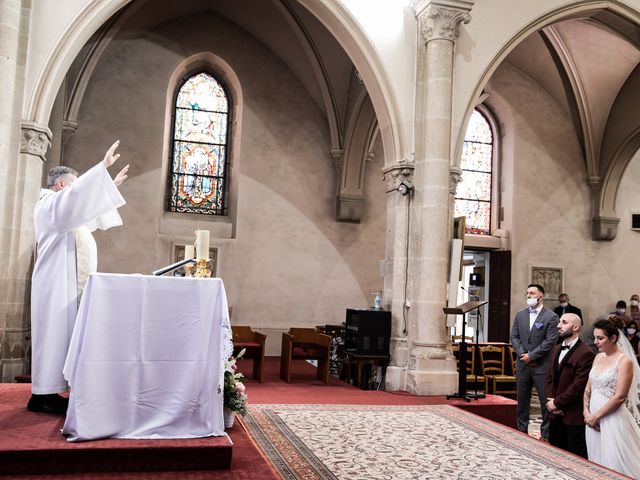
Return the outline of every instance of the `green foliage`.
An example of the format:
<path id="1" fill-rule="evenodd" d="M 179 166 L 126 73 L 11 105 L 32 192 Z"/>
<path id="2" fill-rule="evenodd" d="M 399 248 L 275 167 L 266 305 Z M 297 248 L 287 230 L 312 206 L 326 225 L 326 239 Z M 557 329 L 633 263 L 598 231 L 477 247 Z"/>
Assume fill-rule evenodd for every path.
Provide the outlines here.
<path id="1" fill-rule="evenodd" d="M 242 357 L 246 349 L 242 349 L 236 358 L 230 357 L 225 365 L 224 380 L 224 407 L 225 407 L 244 416 L 246 413 L 246 405 L 247 397 L 244 384 L 240 380 L 243 376 L 243 374 L 235 371 L 237 370 L 236 361 Z"/>

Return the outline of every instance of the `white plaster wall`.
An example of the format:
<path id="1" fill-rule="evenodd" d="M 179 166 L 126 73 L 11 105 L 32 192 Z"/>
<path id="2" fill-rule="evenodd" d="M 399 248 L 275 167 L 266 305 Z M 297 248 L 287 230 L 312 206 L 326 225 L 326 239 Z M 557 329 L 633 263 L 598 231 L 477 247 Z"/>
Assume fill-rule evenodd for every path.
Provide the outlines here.
<path id="1" fill-rule="evenodd" d="M 383 133 L 389 144 L 387 148 L 392 162 L 411 155 L 415 51 L 416 42 L 415 21 L 409 0 L 388 1 L 384 0 L 300 0 L 301 4 L 319 16 L 327 28 L 343 41 L 345 49 L 366 78 L 371 90 L 376 92 L 373 99 L 379 110 Z M 61 6 L 58 0 L 38 0 L 34 6 L 31 22 L 33 30 L 28 44 L 27 74 L 22 118 L 46 124 L 57 91 L 73 59 L 95 31 L 120 9 L 129 4 L 131 0 L 68 0 Z M 384 79 L 374 77 L 384 75 Z"/>
<path id="2" fill-rule="evenodd" d="M 201 14 L 176 20 L 144 34 L 128 31 L 112 43 L 97 68 L 89 86 L 79 114 L 79 128 L 66 145 L 65 163 L 83 171 L 97 161 L 114 139 L 121 138 L 121 164 L 131 163 L 130 179 L 120 188 L 128 204 L 120 210 L 125 226 L 96 234 L 99 251 L 99 270 L 108 272 L 145 273 L 170 262 L 169 242 L 181 240 L 159 234 L 160 208 L 164 201 L 162 162 L 164 115 L 168 79 L 178 64 L 193 54 L 208 50 L 223 58 L 235 72 L 242 87 L 242 131 L 240 154 L 235 168 L 239 175 L 236 238 L 212 238 L 211 244 L 219 247 L 219 276 L 223 278 L 233 313 L 233 323 L 251 325 L 268 330 L 342 322 L 346 307 L 367 307 L 372 293 L 383 288 L 377 260 L 383 258 L 386 199 L 380 173 L 384 158 L 378 141 L 374 161 L 366 165 L 367 210 L 360 225 L 334 222 L 336 171 L 328 156 L 329 142 L 327 124 L 315 102 L 287 68 L 257 40 L 214 14 Z M 210 219 L 202 217 L 203 226 Z"/>
<path id="3" fill-rule="evenodd" d="M 471 11 L 472 20 L 469 24 L 461 26 L 456 48 L 454 75 L 455 91 L 452 114 L 452 149 L 460 142 L 464 131 L 462 124 L 474 105 L 474 93 L 483 75 L 491 75 L 492 61 L 499 55 L 506 55 L 512 47 L 511 40 L 518 35 L 526 36 L 528 27 L 533 22 L 550 22 L 559 20 L 568 14 L 595 2 L 578 3 L 573 0 L 477 0 Z M 62 9 L 58 0 L 40 0 L 34 2 L 30 33 L 23 118 L 47 123 L 41 116 L 49 113 L 57 89 L 74 56 L 99 25 L 129 1 L 125 0 L 66 0 Z M 397 153 L 404 156 L 410 153 L 412 140 L 413 96 L 415 80 L 415 56 L 417 37 L 416 27 L 410 2 L 403 0 L 299 0 L 302 4 L 314 11 L 335 12 L 345 9 L 350 17 L 344 25 L 327 17 L 322 20 L 331 32 L 349 30 L 348 23 L 352 21 L 360 26 L 378 57 L 374 59 L 388 78 L 392 107 L 396 109 L 406 150 Z M 640 0 L 626 0 L 622 2 L 610 2 L 609 5 L 639 20 Z M 349 50 L 355 55 L 360 38 L 352 38 Z M 54 85 L 38 81 L 44 76 L 54 78 Z M 357 52 L 358 57 L 353 59 L 357 66 L 366 59 Z M 42 101 L 33 103 L 37 97 Z"/>
<path id="4" fill-rule="evenodd" d="M 640 173 L 640 162 L 636 157 L 627 171 L 620 192 L 617 211 L 623 216 L 617 238 L 611 242 L 595 242 L 591 240 L 591 225 L 590 192 L 585 180 L 586 175 L 581 150 L 573 127 L 560 106 L 537 84 L 506 63 L 497 70 L 491 85 L 509 105 L 512 112 L 514 141 L 512 150 L 505 150 L 503 161 L 509 163 L 513 193 L 512 203 L 513 221 L 505 226 L 511 231 L 512 263 L 512 318 L 518 310 L 525 307 L 524 292 L 529 281 L 529 265 L 560 266 L 564 268 L 564 290 L 570 295 L 572 303 L 582 308 L 586 323 L 591 323 L 597 316 L 612 310 L 618 298 L 628 300 L 631 294 L 640 289 L 639 279 L 637 273 L 639 265 L 637 251 L 640 244 L 640 235 L 629 230 L 630 220 L 628 212 L 640 204 L 640 195 L 636 186 Z M 555 298 L 547 301 L 548 308 L 558 306 Z"/>

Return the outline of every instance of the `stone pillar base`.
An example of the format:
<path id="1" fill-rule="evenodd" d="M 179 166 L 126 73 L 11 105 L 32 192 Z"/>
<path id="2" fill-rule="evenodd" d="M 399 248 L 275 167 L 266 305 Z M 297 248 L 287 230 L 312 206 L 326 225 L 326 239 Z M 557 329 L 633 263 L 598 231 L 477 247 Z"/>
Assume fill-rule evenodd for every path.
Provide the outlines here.
<path id="1" fill-rule="evenodd" d="M 26 374 L 28 370 L 28 363 L 26 359 L 4 359 L 0 361 L 1 379 L 2 383 L 15 383 L 15 376 Z"/>
<path id="2" fill-rule="evenodd" d="M 412 394 L 421 395 L 450 395 L 456 393 L 458 385 L 458 375 L 456 367 L 456 362 L 454 358 L 438 360 L 432 361 L 429 369 L 419 370 L 408 370 L 406 373 L 406 383 L 405 390 Z"/>
<path id="3" fill-rule="evenodd" d="M 385 379 L 385 390 L 390 391 L 406 390 L 406 367 L 398 366 L 388 366 L 386 370 Z"/>
<path id="4" fill-rule="evenodd" d="M 398 339 L 394 339 L 392 336 L 390 344 L 390 350 L 391 360 L 390 365 L 403 368 L 404 369 L 408 362 L 409 350 L 407 340 L 406 338 Z"/>

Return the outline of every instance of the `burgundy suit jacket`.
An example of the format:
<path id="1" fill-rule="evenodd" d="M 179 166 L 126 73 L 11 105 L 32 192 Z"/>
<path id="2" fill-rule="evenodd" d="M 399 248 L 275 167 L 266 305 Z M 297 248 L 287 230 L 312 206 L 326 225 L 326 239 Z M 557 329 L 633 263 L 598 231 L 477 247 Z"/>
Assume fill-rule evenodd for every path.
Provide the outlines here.
<path id="1" fill-rule="evenodd" d="M 561 349 L 561 345 L 556 345 L 551 352 L 546 378 L 546 398 L 553 398 L 557 408 L 563 411 L 564 415 L 560 417 L 565 425 L 584 425 L 583 406 L 583 396 L 595 355 L 591 349 L 579 339 L 568 352 L 559 366 L 558 363 L 559 356 Z M 550 413 L 552 419 L 557 417 Z"/>

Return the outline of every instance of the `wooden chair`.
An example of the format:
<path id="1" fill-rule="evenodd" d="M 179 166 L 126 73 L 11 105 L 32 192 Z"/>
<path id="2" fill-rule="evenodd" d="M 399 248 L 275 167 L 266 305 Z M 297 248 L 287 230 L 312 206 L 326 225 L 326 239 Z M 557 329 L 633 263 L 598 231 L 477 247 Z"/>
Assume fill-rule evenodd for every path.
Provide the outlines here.
<path id="1" fill-rule="evenodd" d="M 452 344 L 460 343 L 462 341 L 463 337 L 462 335 L 455 335 L 453 336 L 452 337 Z M 469 344 L 472 343 L 473 343 L 473 337 L 469 336 L 464 336 L 465 342 Z"/>
<path id="2" fill-rule="evenodd" d="M 509 345 L 507 354 L 508 358 L 506 363 L 511 366 L 510 371 L 511 375 L 507 374 L 507 370 L 505 367 L 503 375 L 493 377 L 493 394 L 505 396 L 512 398 L 517 398 L 516 378 L 515 375 L 516 369 L 515 365 L 516 361 L 516 354 L 514 348 Z"/>
<path id="3" fill-rule="evenodd" d="M 481 367 L 481 372 L 486 379 L 485 386 L 485 392 L 490 394 L 490 387 L 494 387 L 493 381 L 495 377 L 500 377 L 504 375 L 504 350 L 502 347 L 492 346 L 484 346 L 479 348 Z"/>
<path id="4" fill-rule="evenodd" d="M 486 378 L 481 374 L 476 375 L 475 364 L 475 348 L 471 345 L 467 344 L 466 363 L 466 382 L 468 386 L 473 384 L 477 388 L 478 384 L 486 386 Z M 452 347 L 453 353 L 458 363 L 458 372 L 460 368 L 459 360 L 460 344 L 454 344 Z"/>
<path id="5" fill-rule="evenodd" d="M 254 331 L 248 326 L 232 326 L 232 331 L 234 347 L 234 351 L 233 355 L 237 356 L 242 349 L 246 349 L 244 354 L 240 361 L 243 359 L 252 359 L 253 363 L 253 378 L 262 384 L 263 378 L 263 370 L 265 350 L 266 335 Z"/>
<path id="6" fill-rule="evenodd" d="M 280 373 L 280 378 L 291 384 L 291 365 L 293 360 L 316 360 L 318 364 L 317 369 L 317 378 L 325 383 L 329 382 L 329 368 L 331 337 L 327 335 L 319 333 L 312 328 L 291 328 L 288 332 L 282 334 L 281 366 Z"/>

